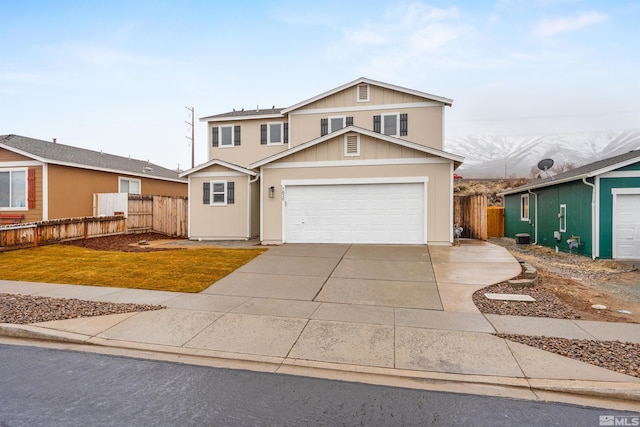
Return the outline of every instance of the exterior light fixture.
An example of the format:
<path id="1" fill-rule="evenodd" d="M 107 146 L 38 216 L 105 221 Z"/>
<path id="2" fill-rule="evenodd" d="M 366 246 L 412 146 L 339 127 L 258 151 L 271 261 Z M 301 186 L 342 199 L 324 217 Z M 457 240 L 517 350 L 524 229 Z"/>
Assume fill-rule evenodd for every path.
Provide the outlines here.
<path id="1" fill-rule="evenodd" d="M 274 198 L 275 189 L 274 186 L 270 186 L 268 192 L 268 197 L 270 198 Z"/>

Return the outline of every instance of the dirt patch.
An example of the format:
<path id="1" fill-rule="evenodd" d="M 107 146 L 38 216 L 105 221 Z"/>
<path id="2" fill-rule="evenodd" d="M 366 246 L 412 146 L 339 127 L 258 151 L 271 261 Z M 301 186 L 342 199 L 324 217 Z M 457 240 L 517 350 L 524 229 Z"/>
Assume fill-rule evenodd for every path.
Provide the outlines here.
<path id="1" fill-rule="evenodd" d="M 512 238 L 490 239 L 490 242 L 504 246 L 517 259 L 528 263 L 538 270 L 539 284 L 535 291 L 551 294 L 578 315 L 580 319 L 600 321 L 640 323 L 640 272 L 631 265 L 610 260 L 593 260 L 585 256 L 563 253 L 557 253 L 549 248 L 532 245 L 516 245 Z M 537 315 L 543 317 L 552 317 L 556 309 L 548 305 L 549 316 L 542 315 L 546 309 L 540 308 Z M 594 309 L 592 305 L 604 305 L 607 309 Z M 520 293 L 519 289 L 510 289 L 509 293 Z M 631 314 L 617 311 L 619 310 L 631 312 Z M 523 289 L 523 293 L 529 292 Z"/>
<path id="2" fill-rule="evenodd" d="M 105 251 L 142 252 L 168 250 L 174 250 L 176 249 L 161 248 L 147 243 L 170 240 L 185 240 L 187 239 L 169 237 L 165 235 L 157 233 L 141 233 L 139 234 L 124 234 L 67 241 L 61 244 L 80 247 L 89 249 Z"/>
<path id="3" fill-rule="evenodd" d="M 469 196 L 485 194 L 487 197 L 487 206 L 503 206 L 503 198 L 497 194 L 508 190 L 512 188 L 527 184 L 530 180 L 523 178 L 519 179 L 457 179 L 454 183 L 454 196 Z"/>

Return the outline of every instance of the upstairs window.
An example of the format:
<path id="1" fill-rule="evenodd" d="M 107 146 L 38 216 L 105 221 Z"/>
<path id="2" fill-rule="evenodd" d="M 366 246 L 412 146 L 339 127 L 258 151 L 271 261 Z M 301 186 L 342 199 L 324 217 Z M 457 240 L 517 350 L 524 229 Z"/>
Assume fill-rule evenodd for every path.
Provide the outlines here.
<path id="1" fill-rule="evenodd" d="M 261 132 L 260 136 L 260 145 L 279 145 L 288 144 L 288 123 L 278 122 L 276 123 L 261 124 L 260 129 Z"/>
<path id="2" fill-rule="evenodd" d="M 382 114 L 382 133 L 386 135 L 393 136 L 399 136 L 399 114 Z"/>
<path id="3" fill-rule="evenodd" d="M 345 127 L 353 125 L 353 116 L 334 116 L 330 117 L 321 119 L 321 136 L 337 131 Z"/>
<path id="4" fill-rule="evenodd" d="M 521 196 L 521 221 L 529 221 L 530 217 L 529 216 L 529 194 L 524 194 L 522 195 Z"/>
<path id="5" fill-rule="evenodd" d="M 408 114 L 391 113 L 387 114 L 377 115 L 373 117 L 373 127 L 375 132 L 395 137 L 408 135 Z"/>
<path id="6" fill-rule="evenodd" d="M 341 129 L 345 127 L 345 116 L 339 116 L 337 117 L 329 117 L 328 119 L 329 127 L 329 133 L 334 132 Z"/>
<path id="7" fill-rule="evenodd" d="M 221 126 L 216 126 L 212 128 L 212 146 L 215 147 L 226 148 L 236 146 L 240 146 L 241 142 L 240 135 L 240 125 L 223 125 Z"/>
<path id="8" fill-rule="evenodd" d="M 0 171 L 0 208 L 7 209 L 27 209 L 27 169 L 4 169 Z"/>
<path id="9" fill-rule="evenodd" d="M 119 177 L 119 193 L 141 194 L 141 182 L 139 179 L 125 178 Z"/>

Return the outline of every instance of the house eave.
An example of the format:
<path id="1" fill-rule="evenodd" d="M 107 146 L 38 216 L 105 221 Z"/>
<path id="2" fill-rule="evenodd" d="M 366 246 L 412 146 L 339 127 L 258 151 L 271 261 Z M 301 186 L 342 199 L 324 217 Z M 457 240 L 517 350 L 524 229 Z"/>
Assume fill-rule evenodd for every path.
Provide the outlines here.
<path id="1" fill-rule="evenodd" d="M 255 177 L 259 174 L 252 170 L 221 160 L 217 159 L 213 159 L 209 161 L 179 174 L 180 177 L 185 177 L 209 167 L 215 165 L 219 165 L 230 169 L 239 172 Z"/>

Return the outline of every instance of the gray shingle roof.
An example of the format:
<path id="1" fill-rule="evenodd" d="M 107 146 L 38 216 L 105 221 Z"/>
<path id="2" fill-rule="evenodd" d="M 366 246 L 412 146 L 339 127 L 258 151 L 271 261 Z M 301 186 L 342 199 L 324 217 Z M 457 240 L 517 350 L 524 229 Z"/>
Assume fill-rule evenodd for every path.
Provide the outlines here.
<path id="1" fill-rule="evenodd" d="M 269 109 L 252 109 L 246 110 L 244 109 L 236 111 L 236 110 L 211 116 L 200 118 L 200 120 L 208 119 L 212 119 L 232 117 L 241 117 L 258 116 L 269 115 L 280 114 L 283 108 L 271 108 Z"/>
<path id="2" fill-rule="evenodd" d="M 534 181 L 526 185 L 514 188 L 501 194 L 510 194 L 517 193 L 534 188 L 539 188 L 554 185 L 561 182 L 567 182 L 579 179 L 590 175 L 595 172 L 612 167 L 616 165 L 637 158 L 640 162 L 640 150 L 634 150 L 629 152 L 601 160 L 575 168 L 566 172 L 555 175 L 551 178 L 548 177 Z"/>
<path id="3" fill-rule="evenodd" d="M 59 164 L 97 170 L 103 170 L 132 175 L 165 180 L 186 181 L 179 177 L 177 172 L 149 162 L 90 150 L 16 135 L 0 135 L 0 147 L 7 146 L 40 160 L 50 163 Z"/>

